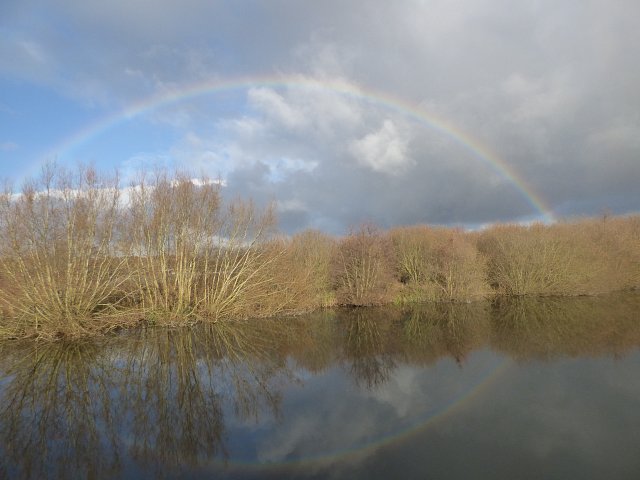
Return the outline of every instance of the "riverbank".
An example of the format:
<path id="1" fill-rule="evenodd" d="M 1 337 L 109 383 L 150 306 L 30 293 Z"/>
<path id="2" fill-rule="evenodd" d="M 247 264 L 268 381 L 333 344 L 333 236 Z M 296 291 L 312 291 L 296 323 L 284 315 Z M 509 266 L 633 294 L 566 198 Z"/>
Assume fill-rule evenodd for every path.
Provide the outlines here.
<path id="1" fill-rule="evenodd" d="M 53 339 L 89 336 L 141 324 L 176 326 L 236 319 L 292 315 L 338 305 L 361 306 L 419 302 L 465 302 L 495 297 L 591 295 L 640 287 L 640 216 L 612 217 L 573 220 L 547 225 L 498 225 L 476 232 L 419 225 L 384 231 L 372 225 L 359 226 L 343 237 L 335 238 L 318 231 L 306 231 L 290 237 L 278 234 L 273 209 L 260 210 L 249 201 L 222 202 L 219 182 L 164 172 L 141 175 L 132 188 L 120 189 L 117 178 L 108 178 L 89 168 L 72 173 L 49 166 L 17 195 L 8 189 L 0 197 L 0 337 Z"/>

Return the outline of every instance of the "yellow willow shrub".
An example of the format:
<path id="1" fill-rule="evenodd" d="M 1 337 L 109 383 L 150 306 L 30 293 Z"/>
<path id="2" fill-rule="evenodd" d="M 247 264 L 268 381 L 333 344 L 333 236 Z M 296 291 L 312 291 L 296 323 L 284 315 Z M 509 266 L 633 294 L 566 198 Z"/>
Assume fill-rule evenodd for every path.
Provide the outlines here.
<path id="1" fill-rule="evenodd" d="M 433 228 L 423 225 L 418 226 L 400 227 L 390 231 L 389 236 L 393 245 L 396 278 L 402 283 L 399 295 L 395 300 L 401 303 L 412 302 L 433 301 L 438 299 L 441 291 L 433 280 L 437 274 L 436 269 L 435 253 L 436 237 Z"/>
<path id="2" fill-rule="evenodd" d="M 335 246 L 335 241 L 330 237 L 317 230 L 306 230 L 294 236 L 286 242 L 285 252 L 277 266 L 282 278 L 281 283 L 286 291 L 292 292 L 292 299 L 291 308 L 298 311 L 305 311 L 320 307 L 332 306 L 335 302 L 335 297 L 331 288 L 331 261 Z"/>
<path id="3" fill-rule="evenodd" d="M 401 282 L 406 285 L 400 299 L 463 301 L 481 297 L 489 292 L 489 287 L 486 281 L 486 263 L 483 256 L 479 254 L 471 237 L 460 230 L 450 229 L 436 229 L 425 226 L 397 228 L 389 233 L 394 247 L 397 275 Z"/>
<path id="4" fill-rule="evenodd" d="M 618 254 L 603 236 L 600 223 L 593 220 L 583 220 L 576 222 L 565 222 L 556 224 L 547 228 L 547 242 L 552 239 L 565 245 L 570 251 L 570 261 L 567 267 L 567 272 L 562 285 L 557 285 L 552 293 L 566 295 L 593 294 L 620 289 L 623 282 L 624 265 L 617 264 Z"/>
<path id="5" fill-rule="evenodd" d="M 571 295 L 594 294 L 611 291 L 633 288 L 638 285 L 640 278 L 640 223 L 636 217 L 623 217 L 613 218 L 605 216 L 599 219 L 585 219 L 555 224 L 550 226 L 518 227 L 503 227 L 495 229 L 496 235 L 503 240 L 503 245 L 510 245 L 511 253 L 522 252 L 519 258 L 510 257 L 512 281 L 531 294 Z M 490 247 L 485 234 L 481 236 L 484 248 Z M 515 247 L 513 235 L 517 231 L 519 245 Z"/>
<path id="6" fill-rule="evenodd" d="M 118 324 L 113 317 L 119 313 L 119 304 L 126 295 L 122 287 L 128 277 L 123 256 L 114 251 L 112 242 L 117 224 L 119 192 L 116 179 L 100 178 L 92 168 L 81 168 L 73 174 L 52 165 L 46 165 L 39 179 L 28 182 L 19 195 L 12 195 L 8 190 L 3 194 L 0 209 L 1 236 L 0 276 L 3 280 L 3 287 L 0 291 L 0 300 L 7 319 L 4 333 L 19 336 L 53 337 L 61 335 L 79 335 Z"/>
<path id="7" fill-rule="evenodd" d="M 509 225 L 495 227 L 481 234 L 478 240 L 479 249 L 488 258 L 489 272 L 489 281 L 498 293 L 508 295 L 562 295 L 573 294 L 576 290 L 576 270 L 577 258 L 575 247 L 569 239 L 559 235 L 557 230 L 540 224 L 536 224 L 528 227 Z"/>
<path id="8" fill-rule="evenodd" d="M 438 300 L 457 301 L 466 301 L 479 298 L 489 293 L 490 288 L 487 282 L 487 267 L 485 258 L 478 252 L 471 238 L 462 231 L 450 229 L 440 229 L 435 232 L 432 275 L 427 281 L 436 286 Z"/>
<path id="9" fill-rule="evenodd" d="M 389 233 L 394 249 L 396 264 L 397 275 L 401 283 L 417 285 L 423 284 L 432 276 L 433 262 L 433 230 L 425 225 L 416 226 L 402 227 L 391 230 Z"/>
<path id="10" fill-rule="evenodd" d="M 202 299 L 198 306 L 198 312 L 210 319 L 229 318 L 244 318 L 252 316 L 266 316 L 280 312 L 280 300 L 274 296 L 273 287 L 276 277 L 273 266 L 283 254 L 283 249 L 275 242 L 270 241 L 274 231 L 275 219 L 272 208 L 260 211 L 250 202 L 236 201 L 228 206 L 221 215 L 215 231 L 210 232 L 209 245 L 200 257 L 202 276 Z"/>
<path id="11" fill-rule="evenodd" d="M 605 215 L 601 218 L 577 222 L 566 226 L 567 234 L 582 239 L 583 248 L 579 252 L 580 263 L 586 265 L 592 265 L 587 280 L 587 288 L 594 292 L 600 292 L 640 287 L 640 216 L 620 217 L 609 217 Z"/>
<path id="12" fill-rule="evenodd" d="M 333 262 L 334 282 L 335 280 L 337 304 L 346 305 L 370 305 L 386 303 L 389 299 L 393 282 L 392 260 L 391 262 L 392 249 L 388 239 L 380 233 L 378 229 L 370 225 L 364 225 L 339 241 L 336 250 Z"/>
<path id="13" fill-rule="evenodd" d="M 268 294 L 265 287 L 273 280 L 267 275 L 268 267 L 278 256 L 264 244 L 273 230 L 274 220 L 271 210 L 260 212 L 249 202 L 236 201 L 225 207 L 221 205 L 218 185 L 206 179 L 193 180 L 183 175 L 169 176 L 162 171 L 149 181 L 144 178 L 131 190 L 128 244 L 130 253 L 130 261 L 135 272 L 136 288 L 145 315 L 157 321 L 173 324 L 186 323 L 201 319 L 217 319 L 227 317 L 243 317 L 262 314 L 255 309 Z"/>
<path id="14" fill-rule="evenodd" d="M 262 242 L 259 246 L 253 249 L 251 261 L 253 265 L 251 275 L 244 291 L 240 293 L 239 300 L 237 306 L 242 308 L 236 311 L 233 316 L 238 317 L 264 317 L 282 314 L 294 314 L 311 310 L 316 307 L 308 282 L 308 273 L 303 264 L 298 263 L 289 241 L 283 237 Z"/>
<path id="15" fill-rule="evenodd" d="M 624 257 L 627 267 L 625 270 L 626 276 L 624 288 L 640 288 L 640 214 L 633 216 L 615 219 L 614 225 L 620 224 L 619 228 L 623 233 L 616 236 L 622 240 Z M 614 228 L 614 233 L 617 231 Z"/>
<path id="16" fill-rule="evenodd" d="M 206 277 L 213 274 L 212 253 L 215 242 L 214 236 L 219 227 L 219 216 L 220 202 L 218 185 L 206 180 L 193 181 L 184 175 L 168 176 L 166 172 L 157 172 L 150 180 L 143 176 L 130 190 L 128 210 L 127 235 L 124 240 L 129 255 L 130 267 L 134 273 L 134 287 L 145 315 L 173 323 L 179 323 L 195 317 L 198 307 L 204 300 L 203 292 L 198 290 Z"/>

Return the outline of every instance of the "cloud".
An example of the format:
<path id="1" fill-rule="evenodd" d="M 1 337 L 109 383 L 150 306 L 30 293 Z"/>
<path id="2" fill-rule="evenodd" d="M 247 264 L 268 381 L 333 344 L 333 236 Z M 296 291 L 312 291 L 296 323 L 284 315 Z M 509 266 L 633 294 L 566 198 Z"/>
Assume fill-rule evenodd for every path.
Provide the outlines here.
<path id="1" fill-rule="evenodd" d="M 205 81 L 233 82 L 237 78 L 280 78 L 284 81 L 230 90 L 166 106 L 139 120 L 171 126 L 176 142 L 160 153 L 151 141 L 147 152 L 137 147 L 128 156 L 163 157 L 178 165 L 228 178 L 228 193 L 286 205 L 305 205 L 305 210 L 282 209 L 288 230 L 316 226 L 342 233 L 351 224 L 370 219 L 385 226 L 419 222 L 480 224 L 485 222 L 529 220 L 538 214 L 526 198 L 527 194 L 473 151 L 480 144 L 555 210 L 567 215 L 599 212 L 607 206 L 620 213 L 640 210 L 640 194 L 634 180 L 640 177 L 639 113 L 640 109 L 640 33 L 634 19 L 640 16 L 640 3 L 634 0 L 567 2 L 511 2 L 507 0 L 447 1 L 294 2 L 275 0 L 266 4 L 245 0 L 231 4 L 191 0 L 179 5 L 167 0 L 57 2 L 55 8 L 44 1 L 21 2 L 10 0 L 1 7 L 0 73 L 6 78 L 36 84 L 85 105 L 103 105 L 110 110 L 162 92 L 185 89 Z M 405 106 L 442 119 L 456 134 L 437 131 L 403 111 Z"/>
<path id="2" fill-rule="evenodd" d="M 248 90 L 246 99 L 250 108 L 239 116 L 230 116 L 205 132 L 187 134 L 173 153 L 178 162 L 222 174 L 228 181 L 227 195 L 251 196 L 259 202 L 277 201 L 277 205 L 305 205 L 305 211 L 281 208 L 280 212 L 286 232 L 308 227 L 321 228 L 335 232 L 344 232 L 352 225 L 367 221 L 374 221 L 384 226 L 415 222 L 461 223 L 483 219 L 488 221 L 498 215 L 508 218 L 528 213 L 531 208 L 520 191 L 478 157 L 470 153 L 458 140 L 411 118 L 402 110 L 371 101 L 371 97 L 347 95 L 328 87 L 300 82 L 299 84 Z"/>
<path id="3" fill-rule="evenodd" d="M 351 143 L 349 150 L 360 164 L 369 167 L 375 171 L 395 175 L 399 174 L 415 163 L 412 158 L 408 155 L 408 143 L 406 139 L 402 138 L 392 120 L 385 120 L 381 128 L 377 131 L 368 134 L 364 137 Z"/>
<path id="4" fill-rule="evenodd" d="M 248 93 L 249 100 L 254 106 L 268 115 L 269 119 L 278 123 L 288 129 L 294 129 L 303 128 L 307 123 L 307 118 L 303 115 L 301 111 L 289 105 L 283 98 L 283 97 L 270 88 L 251 88 Z"/>

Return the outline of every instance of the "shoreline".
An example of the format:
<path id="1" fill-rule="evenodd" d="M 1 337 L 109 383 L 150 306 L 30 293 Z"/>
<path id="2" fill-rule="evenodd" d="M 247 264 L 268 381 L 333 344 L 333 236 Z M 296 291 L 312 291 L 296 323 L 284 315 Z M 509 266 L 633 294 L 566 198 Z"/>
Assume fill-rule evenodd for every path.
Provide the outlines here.
<path id="1" fill-rule="evenodd" d="M 286 320 L 317 314 L 345 311 L 356 312 L 360 311 L 364 313 L 381 309 L 406 310 L 443 307 L 460 308 L 465 306 L 476 307 L 484 304 L 488 306 L 506 304 L 513 302 L 550 302 L 578 300 L 601 299 L 606 300 L 610 297 L 640 295 L 640 289 L 636 288 L 589 294 L 563 295 L 556 294 L 511 296 L 496 294 L 487 297 L 464 301 L 438 301 L 434 300 L 395 302 L 371 305 L 337 305 L 321 307 L 311 310 L 258 317 L 229 318 L 214 320 L 204 318 L 198 319 L 159 322 L 142 318 L 130 313 L 132 320 L 127 322 L 118 323 L 109 318 L 104 320 L 109 325 L 102 329 L 97 329 L 78 335 L 67 335 L 61 334 L 49 336 L 7 336 L 0 334 L 0 342 L 6 345 L 16 342 L 41 342 L 48 343 L 90 340 L 105 338 L 110 338 L 116 335 L 139 329 L 155 328 L 170 330 L 195 329 L 218 324 L 231 326 L 239 324 L 261 326 L 261 322 L 267 323 L 275 321 Z"/>

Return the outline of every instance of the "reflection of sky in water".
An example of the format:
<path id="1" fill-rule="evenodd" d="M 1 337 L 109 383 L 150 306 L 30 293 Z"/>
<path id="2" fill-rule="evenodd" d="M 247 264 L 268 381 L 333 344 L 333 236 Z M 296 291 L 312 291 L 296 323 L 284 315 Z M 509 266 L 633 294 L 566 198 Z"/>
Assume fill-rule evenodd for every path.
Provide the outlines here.
<path id="1" fill-rule="evenodd" d="M 388 381 L 371 389 L 359 387 L 347 376 L 342 368 L 334 368 L 322 375 L 308 379 L 305 385 L 289 387 L 284 393 L 283 411 L 288 412 L 274 430 L 258 429 L 252 437 L 255 449 L 248 457 L 236 456 L 238 460 L 251 461 L 254 454 L 257 460 L 262 463 L 296 462 L 314 460 L 328 461 L 364 449 L 369 449 L 386 442 L 441 415 L 471 395 L 477 387 L 489 379 L 503 361 L 488 352 L 481 352 L 469 358 L 469 366 L 461 369 L 452 359 L 444 359 L 428 369 L 403 364 L 397 367 Z M 237 451 L 243 451 L 243 444 L 237 444 Z M 235 445 L 230 445 L 232 450 L 236 451 Z"/>
<path id="2" fill-rule="evenodd" d="M 127 333 L 95 344 L 64 345 L 3 344 L 0 354 L 0 478 L 24 476 L 29 469 L 32 478 L 155 478 L 159 476 L 248 478 L 640 478 L 640 417 L 637 413 L 640 396 L 640 323 L 638 317 L 640 294 L 612 301 L 593 299 L 547 300 L 510 306 L 483 305 L 347 311 L 324 315 L 209 330 L 153 330 Z"/>
<path id="3" fill-rule="evenodd" d="M 430 395 L 434 389 L 453 393 L 466 381 L 473 380 L 478 371 L 468 373 L 447 359 L 428 369 L 400 367 L 401 376 L 411 377 L 413 395 L 395 391 L 363 392 L 349 386 L 349 381 L 334 371 L 298 392 L 289 392 L 292 398 L 287 403 L 290 413 L 275 430 L 265 429 L 252 438 L 258 444 L 257 455 L 262 462 L 274 462 L 267 471 L 252 465 L 230 465 L 227 473 L 251 478 L 270 474 L 274 477 L 387 478 L 579 478 L 637 478 L 640 471 L 640 416 L 636 414 L 640 395 L 640 353 L 635 353 L 622 360 L 598 359 L 561 360 L 553 363 L 537 362 L 520 365 L 508 364 L 487 386 L 430 421 L 425 416 L 429 402 L 445 401 L 446 394 Z M 496 358 L 485 351 L 471 357 L 469 363 L 495 364 Z M 312 461 L 297 461 L 317 456 L 319 451 L 335 453 Z M 404 427 L 422 425 L 407 434 Z"/>

